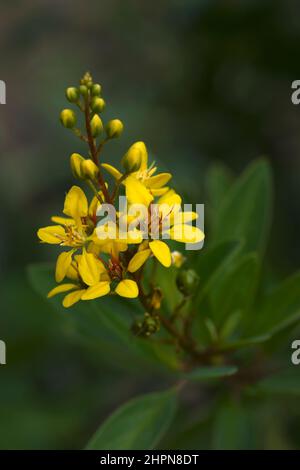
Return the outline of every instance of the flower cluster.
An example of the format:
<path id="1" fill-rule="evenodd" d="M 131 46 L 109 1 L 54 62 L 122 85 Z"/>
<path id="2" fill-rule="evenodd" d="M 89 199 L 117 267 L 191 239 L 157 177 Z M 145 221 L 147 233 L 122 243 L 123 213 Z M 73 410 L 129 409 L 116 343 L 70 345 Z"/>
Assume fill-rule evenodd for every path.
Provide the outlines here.
<path id="1" fill-rule="evenodd" d="M 199 216 L 194 212 L 182 212 L 181 207 L 182 199 L 169 185 L 172 175 L 168 173 L 158 173 L 154 162 L 149 165 L 147 149 L 143 142 L 137 142 L 132 145 L 121 159 L 122 172 L 102 159 L 102 153 L 105 145 L 122 134 L 124 124 L 118 119 L 109 120 L 104 127 L 101 116 L 105 108 L 105 102 L 101 93 L 101 86 L 93 82 L 91 75 L 87 73 L 82 79 L 79 86 L 67 88 L 66 98 L 77 107 L 77 113 L 71 109 L 65 109 L 61 112 L 60 119 L 64 127 L 69 129 L 89 147 L 86 157 L 74 152 L 70 158 L 71 169 L 75 178 L 84 183 L 92 194 L 90 202 L 82 188 L 77 185 L 72 186 L 65 198 L 62 216 L 52 216 L 53 225 L 38 229 L 38 238 L 45 243 L 57 245 L 63 248 L 56 261 L 55 279 L 58 285 L 49 292 L 48 297 L 64 292 L 63 306 L 69 307 L 78 302 L 97 298 L 109 294 L 115 294 L 129 298 L 134 298 L 140 295 L 143 266 L 149 258 L 154 258 L 167 268 L 173 264 L 179 268 L 184 258 L 179 252 L 171 252 L 165 238 L 184 243 L 197 243 L 204 239 L 204 233 L 191 223 Z M 84 115 L 84 131 L 80 130 L 76 125 L 78 112 Z M 126 211 L 116 206 L 120 197 L 124 197 L 126 204 Z M 110 206 L 113 217 L 104 216 Z M 112 185 L 106 181 L 105 174 L 111 179 Z"/>

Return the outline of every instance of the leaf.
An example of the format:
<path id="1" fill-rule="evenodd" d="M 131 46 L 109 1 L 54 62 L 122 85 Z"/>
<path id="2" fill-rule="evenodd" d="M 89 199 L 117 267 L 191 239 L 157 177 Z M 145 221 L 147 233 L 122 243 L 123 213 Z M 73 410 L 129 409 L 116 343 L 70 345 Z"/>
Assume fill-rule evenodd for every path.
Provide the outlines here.
<path id="1" fill-rule="evenodd" d="M 38 293 L 58 311 L 65 320 L 66 325 L 69 330 L 92 342 L 105 352 L 108 360 L 117 361 L 122 364 L 127 368 L 136 367 L 137 362 L 141 362 L 145 360 L 149 361 L 161 367 L 164 364 L 171 368 L 175 368 L 177 363 L 174 359 L 174 355 L 169 348 L 158 345 L 133 337 L 130 328 L 133 315 L 141 315 L 143 312 L 136 301 L 122 299 L 117 296 L 112 297 L 108 296 L 92 301 L 80 302 L 72 307 L 71 311 L 64 308 L 61 304 L 61 297 L 57 296 L 49 300 L 46 300 L 46 294 L 53 285 L 53 269 L 52 265 L 46 264 L 29 265 L 28 272 L 29 279 L 35 291 Z M 135 360 L 135 366 L 132 362 L 133 357 Z"/>
<path id="2" fill-rule="evenodd" d="M 103 423 L 87 445 L 87 449 L 92 450 L 151 450 L 157 445 L 169 427 L 175 414 L 177 402 L 176 391 L 173 389 L 168 391 L 139 396 L 122 406 L 116 411 Z"/>
<path id="3" fill-rule="evenodd" d="M 242 242 L 230 240 L 208 248 L 199 258 L 197 272 L 200 277 L 200 289 L 198 297 L 198 302 L 206 295 L 209 290 L 214 290 L 215 283 L 218 282 L 218 279 L 223 279 L 230 270 L 232 264 L 241 254 L 243 246 Z"/>
<path id="4" fill-rule="evenodd" d="M 241 404 L 229 401 L 222 404 L 222 408 L 218 410 L 213 431 L 213 449 L 218 450 L 241 450 L 255 448 L 256 444 L 255 440 L 256 436 L 250 414 Z"/>
<path id="5" fill-rule="evenodd" d="M 211 379 L 215 379 L 227 377 L 234 375 L 238 371 L 237 367 L 233 366 L 207 366 L 198 368 L 197 368 L 186 374 L 184 374 L 184 377 L 189 380 L 196 381 L 205 381 Z"/>
<path id="6" fill-rule="evenodd" d="M 209 292 L 210 300 L 215 321 L 219 324 L 230 314 L 236 311 L 242 311 L 244 315 L 249 309 L 253 303 L 259 278 L 259 260 L 257 255 L 252 253 L 244 256 L 239 260 L 229 266 L 227 274 L 217 278 Z"/>
<path id="7" fill-rule="evenodd" d="M 275 334 L 281 331 L 285 328 L 300 320 L 300 272 L 297 272 L 288 278 L 269 292 L 263 299 L 258 309 L 254 312 L 251 321 L 245 330 L 250 335 L 263 334 L 261 333 Z"/>
<path id="8" fill-rule="evenodd" d="M 230 239 L 245 239 L 245 249 L 248 251 L 256 251 L 263 253 L 265 247 L 270 226 L 272 205 L 272 188 L 270 167 L 266 160 L 259 160 L 250 166 L 238 180 L 232 186 L 221 204 L 213 233 L 214 242 L 218 242 Z"/>
<path id="9" fill-rule="evenodd" d="M 287 371 L 267 378 L 263 380 L 254 386 L 247 390 L 252 394 L 256 394 L 270 396 L 276 396 L 280 395 L 285 396 L 287 395 L 300 396 L 300 376 L 298 371 L 295 367 L 295 370 Z"/>
<path id="10" fill-rule="evenodd" d="M 208 171 L 206 175 L 206 187 L 209 203 L 209 218 L 212 228 L 217 218 L 217 213 L 220 206 L 227 194 L 228 190 L 229 190 L 233 180 L 233 176 L 227 167 L 222 164 L 218 163 L 211 166 Z"/>

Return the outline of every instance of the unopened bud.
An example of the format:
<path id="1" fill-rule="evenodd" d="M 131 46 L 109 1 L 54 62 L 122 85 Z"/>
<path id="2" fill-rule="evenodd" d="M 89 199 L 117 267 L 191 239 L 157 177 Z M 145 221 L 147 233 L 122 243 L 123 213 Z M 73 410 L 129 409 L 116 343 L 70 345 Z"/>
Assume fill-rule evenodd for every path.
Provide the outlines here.
<path id="1" fill-rule="evenodd" d="M 97 137 L 103 130 L 103 126 L 101 118 L 96 114 L 95 114 L 92 119 L 90 125 L 91 123 L 91 130 L 93 137 Z"/>
<path id="2" fill-rule="evenodd" d="M 76 115 L 74 111 L 70 109 L 65 109 L 61 111 L 60 116 L 60 120 L 63 126 L 70 129 L 74 127 L 76 123 Z"/>
<path id="3" fill-rule="evenodd" d="M 105 101 L 101 98 L 97 97 L 94 97 L 92 100 L 91 107 L 94 112 L 99 113 L 103 111 L 106 105 Z"/>
<path id="4" fill-rule="evenodd" d="M 81 164 L 84 160 L 84 159 L 81 155 L 77 153 L 73 153 L 70 158 L 70 164 L 72 172 L 75 178 L 83 179 L 83 175 L 81 169 Z"/>
<path id="5" fill-rule="evenodd" d="M 119 137 L 121 134 L 123 130 L 123 123 L 118 119 L 113 119 L 115 120 L 111 120 L 107 123 L 106 130 L 107 137 L 110 139 Z"/>
<path id="6" fill-rule="evenodd" d="M 175 266 L 176 268 L 180 268 L 185 261 L 187 259 L 178 251 L 174 251 L 171 253 L 172 265 Z"/>
<path id="7" fill-rule="evenodd" d="M 85 97 L 85 95 L 86 97 L 88 93 L 88 89 L 86 85 L 80 85 L 79 90 L 81 95 Z"/>
<path id="8" fill-rule="evenodd" d="M 93 96 L 99 96 L 101 93 L 102 88 L 100 84 L 93 84 L 91 90 L 92 97 Z"/>
<path id="9" fill-rule="evenodd" d="M 195 271 L 191 269 L 187 269 L 189 270 L 184 270 L 179 272 L 176 279 L 176 283 L 179 290 L 183 295 L 187 297 L 193 295 L 195 292 L 198 286 L 199 282 L 199 277 Z"/>
<path id="10" fill-rule="evenodd" d="M 121 162 L 127 173 L 138 171 L 141 165 L 142 159 L 142 153 L 139 147 L 134 144 L 128 149 L 128 150 L 121 160 Z"/>
<path id="11" fill-rule="evenodd" d="M 134 322 L 131 328 L 134 335 L 144 338 L 147 338 L 156 333 L 160 328 L 160 321 L 158 316 L 156 315 L 150 315 L 149 313 L 145 313 L 144 315 L 144 319 L 142 321 L 138 320 Z"/>
<path id="12" fill-rule="evenodd" d="M 65 95 L 66 93 L 66 99 L 67 97 L 68 101 L 75 103 L 78 101 L 79 97 L 79 92 L 77 88 L 73 87 L 68 87 L 66 90 Z"/>
<path id="13" fill-rule="evenodd" d="M 156 310 L 160 309 L 162 300 L 163 298 L 162 290 L 158 287 L 155 287 L 151 298 L 151 307 Z"/>
<path id="14" fill-rule="evenodd" d="M 84 159 L 81 163 L 81 171 L 84 178 L 94 180 L 97 178 L 99 171 L 99 170 L 96 164 L 90 159 Z"/>

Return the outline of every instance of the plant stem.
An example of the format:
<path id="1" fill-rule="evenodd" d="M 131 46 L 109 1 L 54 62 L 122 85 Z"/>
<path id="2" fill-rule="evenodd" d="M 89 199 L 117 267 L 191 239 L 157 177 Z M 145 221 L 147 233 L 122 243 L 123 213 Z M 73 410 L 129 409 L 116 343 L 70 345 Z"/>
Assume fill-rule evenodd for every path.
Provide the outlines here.
<path id="1" fill-rule="evenodd" d="M 91 155 L 94 162 L 98 167 L 99 169 L 99 177 L 98 175 L 99 184 L 103 193 L 106 202 L 111 203 L 111 199 L 108 191 L 106 187 L 105 182 L 101 173 L 98 155 L 100 154 L 97 150 L 94 137 L 93 138 L 91 127 L 90 120 L 89 97 L 87 96 L 85 99 L 85 109 L 84 109 L 86 129 L 87 133 L 87 137 Z"/>

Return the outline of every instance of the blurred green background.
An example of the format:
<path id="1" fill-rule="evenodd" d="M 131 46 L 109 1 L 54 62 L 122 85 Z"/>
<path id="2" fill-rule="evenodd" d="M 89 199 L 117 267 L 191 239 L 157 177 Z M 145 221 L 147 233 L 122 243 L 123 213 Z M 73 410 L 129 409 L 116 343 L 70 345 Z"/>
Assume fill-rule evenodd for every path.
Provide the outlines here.
<path id="1" fill-rule="evenodd" d="M 299 266 L 300 130 L 300 108 L 291 103 L 291 82 L 300 78 L 300 64 L 298 46 L 300 42 L 299 2 L 290 0 L 162 0 L 156 3 L 142 0 L 38 1 L 37 0 L 1 2 L 0 48 L 1 52 L 1 79 L 7 83 L 7 104 L 0 106 L 0 131 L 2 226 L 0 250 L 1 264 L 1 295 L 0 338 L 7 342 L 7 365 L 0 367 L 0 448 L 81 448 L 102 419 L 117 405 L 139 391 L 162 387 L 163 380 L 157 372 L 140 377 L 134 366 L 129 373 L 116 362 L 93 353 L 89 346 L 75 340 L 72 332 L 65 330 L 63 319 L 42 299 L 33 292 L 27 281 L 25 268 L 31 261 L 54 260 L 53 250 L 38 244 L 36 228 L 47 224 L 51 214 L 60 213 L 64 194 L 72 183 L 68 160 L 70 153 L 84 150 L 80 142 L 62 128 L 58 118 L 60 110 L 65 106 L 64 89 L 75 84 L 87 68 L 102 85 L 107 107 L 106 118 L 120 118 L 125 124 L 124 136 L 108 148 L 106 158 L 116 162 L 132 142 L 144 139 L 152 156 L 173 172 L 177 189 L 187 195 L 187 202 L 205 202 L 205 171 L 215 161 L 221 161 L 237 174 L 257 156 L 266 155 L 272 164 L 275 180 L 274 220 L 268 259 L 274 278 L 279 278 Z M 276 446 L 276 435 L 270 445 Z"/>

